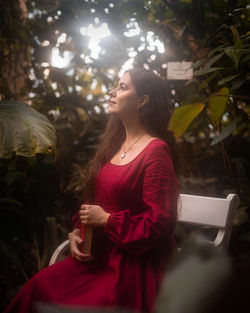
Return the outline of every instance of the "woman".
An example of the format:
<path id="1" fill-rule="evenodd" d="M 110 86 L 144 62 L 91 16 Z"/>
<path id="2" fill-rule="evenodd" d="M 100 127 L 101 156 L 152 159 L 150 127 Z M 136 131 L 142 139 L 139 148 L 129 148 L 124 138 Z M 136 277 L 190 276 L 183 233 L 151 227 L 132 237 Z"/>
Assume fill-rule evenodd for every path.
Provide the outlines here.
<path id="1" fill-rule="evenodd" d="M 37 302 L 50 302 L 61 304 L 97 307 L 115 307 L 131 309 L 142 312 L 151 312 L 167 263 L 175 247 L 174 231 L 176 222 L 176 212 L 178 189 L 173 162 L 177 160 L 174 137 L 167 130 L 169 112 L 164 82 L 155 74 L 144 69 L 134 69 L 125 73 L 115 89 L 110 92 L 109 113 L 111 117 L 101 143 L 90 167 L 87 193 L 88 203 L 82 204 L 79 211 L 73 218 L 74 230 L 69 235 L 72 256 L 41 271 L 26 284 L 11 303 L 4 313 L 14 312 L 25 313 L 33 312 L 33 304 Z M 91 257 L 80 252 L 80 224 L 94 227 Z"/>

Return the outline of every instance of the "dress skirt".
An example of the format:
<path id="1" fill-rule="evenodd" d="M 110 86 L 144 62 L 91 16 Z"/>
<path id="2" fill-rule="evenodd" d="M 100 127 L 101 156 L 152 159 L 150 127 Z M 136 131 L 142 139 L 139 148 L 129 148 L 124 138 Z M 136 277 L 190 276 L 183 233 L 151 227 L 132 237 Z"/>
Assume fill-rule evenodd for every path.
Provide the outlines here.
<path id="1" fill-rule="evenodd" d="M 69 256 L 64 260 L 42 270 L 26 283 L 3 313 L 36 313 L 35 304 L 39 302 L 86 307 L 124 308 L 138 312 L 152 312 L 162 278 L 171 255 L 176 247 L 174 235 L 177 213 L 178 186 L 169 149 L 166 143 L 159 139 L 153 139 L 137 157 L 127 164 L 123 165 L 116 165 L 109 162 L 104 165 L 95 179 L 95 197 L 94 204 L 99 205 L 110 214 L 107 224 L 104 228 L 97 228 L 93 229 L 92 254 L 95 260 L 82 263 Z M 73 219 L 73 228 L 80 228 L 80 220 L 77 212 Z"/>

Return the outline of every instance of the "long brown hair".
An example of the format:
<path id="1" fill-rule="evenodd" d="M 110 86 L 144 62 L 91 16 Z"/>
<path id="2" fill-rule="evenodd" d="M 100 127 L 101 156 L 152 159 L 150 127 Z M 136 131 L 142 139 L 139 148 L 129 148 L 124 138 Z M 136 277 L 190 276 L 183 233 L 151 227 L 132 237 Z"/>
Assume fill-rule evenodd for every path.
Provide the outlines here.
<path id="1" fill-rule="evenodd" d="M 173 162 L 176 172 L 178 171 L 178 153 L 175 139 L 172 132 L 168 131 L 168 124 L 170 117 L 170 109 L 169 107 L 165 81 L 161 79 L 158 75 L 151 71 L 141 68 L 136 68 L 128 71 L 132 82 L 135 87 L 137 96 L 149 95 L 150 101 L 139 110 L 140 121 L 148 133 L 165 141 L 168 145 L 170 149 Z M 90 163 L 88 178 L 86 185 L 85 196 L 88 201 L 93 201 L 94 197 L 94 181 L 95 177 L 103 165 L 111 159 L 119 150 L 125 139 L 125 129 L 120 119 L 115 116 L 111 116 L 107 125 L 106 129 L 96 153 L 93 159 Z"/>

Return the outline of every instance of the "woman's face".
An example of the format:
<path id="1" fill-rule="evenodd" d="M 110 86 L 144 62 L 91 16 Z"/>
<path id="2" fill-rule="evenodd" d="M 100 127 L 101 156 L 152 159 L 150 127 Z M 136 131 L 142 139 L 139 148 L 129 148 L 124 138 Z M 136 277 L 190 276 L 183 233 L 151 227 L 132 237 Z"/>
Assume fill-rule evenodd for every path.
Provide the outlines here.
<path id="1" fill-rule="evenodd" d="M 108 111 L 110 114 L 114 114 L 120 117 L 126 116 L 131 118 L 131 114 L 138 114 L 137 106 L 138 104 L 138 96 L 137 96 L 135 87 L 132 82 L 130 76 L 130 75 L 127 71 L 121 78 L 118 83 L 118 86 L 109 93 L 110 95 L 109 107 Z"/>

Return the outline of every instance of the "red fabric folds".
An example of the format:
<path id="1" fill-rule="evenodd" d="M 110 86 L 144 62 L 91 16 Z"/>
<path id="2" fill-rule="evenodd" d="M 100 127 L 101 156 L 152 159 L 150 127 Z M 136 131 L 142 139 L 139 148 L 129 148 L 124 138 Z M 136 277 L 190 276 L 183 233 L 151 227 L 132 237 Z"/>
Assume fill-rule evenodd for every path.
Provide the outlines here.
<path id="1" fill-rule="evenodd" d="M 65 260 L 47 268 L 40 272 L 25 285 L 4 313 L 28 313 L 33 312 L 31 308 L 34 301 L 42 301 L 63 304 L 97 307 L 116 307 L 132 309 L 141 312 L 152 312 L 154 303 L 166 265 L 175 247 L 174 231 L 176 222 L 178 189 L 176 177 L 167 144 L 159 139 L 155 139 L 133 160 L 128 164 L 120 166 L 109 162 L 103 166 L 95 181 L 95 204 L 102 206 L 110 215 L 105 228 L 96 228 L 93 233 L 92 252 L 95 260 L 87 263 L 81 263 L 75 260 L 70 256 Z M 73 217 L 73 226 L 79 228 L 80 222 L 78 214 Z"/>

